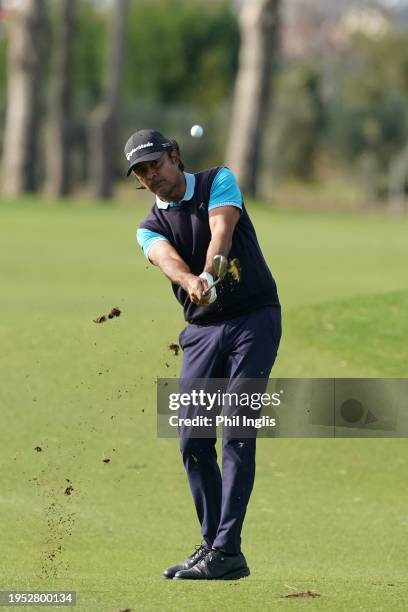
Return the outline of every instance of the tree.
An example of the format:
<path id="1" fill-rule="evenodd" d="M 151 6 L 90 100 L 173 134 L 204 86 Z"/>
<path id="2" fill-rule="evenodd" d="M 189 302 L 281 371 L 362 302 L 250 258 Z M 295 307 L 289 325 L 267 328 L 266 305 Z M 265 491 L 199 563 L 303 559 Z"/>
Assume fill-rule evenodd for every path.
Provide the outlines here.
<path id="1" fill-rule="evenodd" d="M 239 29 L 235 12 L 227 0 L 218 0 L 210 2 L 206 0 L 139 0 L 131 4 L 129 19 L 129 37 L 125 70 L 124 97 L 133 102 L 135 94 L 140 98 L 167 106 L 179 104 L 192 107 L 198 111 L 219 109 L 220 105 L 228 96 L 236 76 L 239 45 Z"/>
<path id="2" fill-rule="evenodd" d="M 352 39 L 350 47 L 339 67 L 336 79 L 338 94 L 331 104 L 329 114 L 331 147 L 347 167 L 359 171 L 366 194 L 368 201 L 384 199 L 389 195 L 395 200 L 396 194 L 404 187 L 405 155 L 408 139 L 407 87 L 408 81 L 407 73 L 408 59 L 407 34 L 402 32 L 390 32 L 380 37 L 371 37 L 359 34 Z"/>
<path id="3" fill-rule="evenodd" d="M 74 15 L 76 0 L 59 0 L 56 33 L 57 44 L 54 68 L 52 78 L 52 92 L 50 108 L 51 117 L 48 134 L 47 163 L 47 190 L 51 193 L 62 196 L 67 195 L 71 189 L 71 165 L 72 103 L 72 47 L 74 23 Z"/>
<path id="4" fill-rule="evenodd" d="M 263 142 L 263 137 L 271 95 L 271 85 L 278 49 L 280 0 L 246 0 L 240 15 L 241 45 L 239 68 L 234 95 L 230 132 L 225 162 L 234 170 L 243 191 L 254 197 L 257 193 L 260 158 Z"/>
<path id="5" fill-rule="evenodd" d="M 401 214 L 405 213 L 406 195 L 408 184 L 408 144 L 397 156 L 391 160 L 388 178 L 388 210 L 392 213 L 397 214 Z"/>
<path id="6" fill-rule="evenodd" d="M 38 155 L 38 142 L 41 112 L 40 105 L 40 79 L 42 72 L 42 54 L 45 26 L 45 11 L 44 0 L 21 0 L 11 28 L 8 52 L 8 71 L 7 104 L 5 127 L 3 158 L 3 186 L 4 192 L 13 195 L 36 190 L 36 162 Z"/>
<path id="7" fill-rule="evenodd" d="M 321 91 L 322 87 L 321 83 L 322 77 L 318 69 L 311 65 L 297 64 L 293 66 L 287 66 L 277 84 L 278 93 L 274 107 L 273 123 L 274 131 L 272 139 L 274 143 L 274 170 L 278 174 L 289 174 L 303 181 L 313 181 L 316 177 L 316 166 L 321 152 L 326 124 L 325 109 Z"/>
<path id="8" fill-rule="evenodd" d="M 126 18 L 128 10 L 128 0 L 115 0 L 115 11 L 112 29 L 105 98 L 94 112 L 91 123 L 91 177 L 94 194 L 99 198 L 110 198 L 112 194 L 113 166 L 115 134 L 118 116 L 120 86 L 124 60 Z"/>

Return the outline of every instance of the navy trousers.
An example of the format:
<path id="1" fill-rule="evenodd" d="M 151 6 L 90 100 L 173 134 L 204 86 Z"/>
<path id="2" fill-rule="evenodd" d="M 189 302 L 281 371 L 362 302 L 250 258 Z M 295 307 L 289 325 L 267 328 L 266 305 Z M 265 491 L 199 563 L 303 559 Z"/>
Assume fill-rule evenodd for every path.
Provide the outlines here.
<path id="1" fill-rule="evenodd" d="M 222 474 L 217 463 L 216 436 L 201 438 L 190 437 L 188 428 L 180 428 L 180 449 L 187 474 L 201 528 L 202 537 L 209 547 L 231 554 L 239 554 L 241 547 L 241 532 L 255 476 L 256 435 L 243 441 L 234 437 L 233 429 L 223 428 L 222 465 Z M 281 334 L 281 310 L 275 307 L 263 307 L 248 314 L 215 324 L 207 325 L 190 324 L 182 332 L 179 339 L 183 354 L 180 379 L 192 379 L 224 378 L 229 379 L 264 379 L 266 383 L 277 355 Z"/>

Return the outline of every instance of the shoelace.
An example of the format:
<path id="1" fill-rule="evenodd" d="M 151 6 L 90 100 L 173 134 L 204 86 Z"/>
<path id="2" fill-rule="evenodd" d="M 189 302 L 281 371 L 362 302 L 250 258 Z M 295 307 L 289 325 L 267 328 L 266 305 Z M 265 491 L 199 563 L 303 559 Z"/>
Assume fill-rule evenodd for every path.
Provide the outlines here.
<path id="1" fill-rule="evenodd" d="M 219 551 L 210 549 L 205 554 L 197 563 L 195 567 L 207 575 L 209 574 L 209 570 L 208 566 L 218 554 L 218 552 Z"/>
<path id="2" fill-rule="evenodd" d="M 207 551 L 201 559 L 200 558 L 200 563 L 204 562 L 203 561 L 207 563 L 210 562 L 217 556 L 218 552 L 218 551 L 212 549 L 208 549 Z"/>
<path id="3" fill-rule="evenodd" d="M 202 557 L 206 556 L 207 552 L 206 551 L 211 552 L 202 544 L 195 546 L 195 551 L 191 557 L 192 560 L 200 559 Z"/>

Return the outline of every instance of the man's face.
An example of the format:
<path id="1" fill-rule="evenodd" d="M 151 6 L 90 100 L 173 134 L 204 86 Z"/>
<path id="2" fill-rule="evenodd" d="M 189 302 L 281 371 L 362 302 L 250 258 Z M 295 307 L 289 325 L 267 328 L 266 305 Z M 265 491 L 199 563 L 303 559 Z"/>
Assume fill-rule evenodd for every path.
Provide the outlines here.
<path id="1" fill-rule="evenodd" d="M 165 151 L 158 160 L 137 164 L 134 168 L 133 171 L 142 185 L 161 198 L 171 197 L 177 187 L 180 180 L 179 158 L 177 152 L 172 151 L 170 155 Z"/>

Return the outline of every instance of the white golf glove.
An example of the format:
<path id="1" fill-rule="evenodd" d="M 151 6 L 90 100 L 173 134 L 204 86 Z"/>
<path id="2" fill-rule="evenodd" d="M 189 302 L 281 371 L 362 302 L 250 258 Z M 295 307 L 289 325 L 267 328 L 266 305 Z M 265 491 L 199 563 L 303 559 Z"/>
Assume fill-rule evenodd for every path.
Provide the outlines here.
<path id="1" fill-rule="evenodd" d="M 210 286 L 214 283 L 214 279 L 212 275 L 208 272 L 204 272 L 199 275 L 199 278 L 202 278 L 207 281 L 208 285 L 209 286 Z M 217 288 L 213 287 L 212 288 L 209 295 L 209 304 L 212 304 L 217 298 L 217 294 L 216 289 Z"/>

